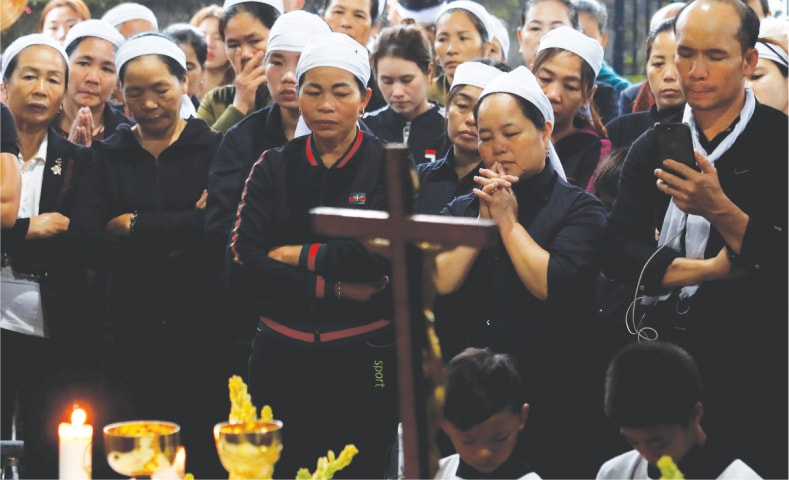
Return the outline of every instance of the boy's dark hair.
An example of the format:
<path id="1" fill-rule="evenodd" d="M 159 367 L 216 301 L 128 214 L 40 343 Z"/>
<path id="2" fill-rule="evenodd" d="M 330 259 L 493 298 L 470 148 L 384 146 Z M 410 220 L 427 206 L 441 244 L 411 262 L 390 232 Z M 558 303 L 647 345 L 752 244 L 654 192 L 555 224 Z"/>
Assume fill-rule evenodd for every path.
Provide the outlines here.
<path id="1" fill-rule="evenodd" d="M 444 417 L 456 427 L 464 431 L 485 420 L 508 407 L 513 413 L 518 413 L 528 400 L 527 389 L 513 358 L 507 354 L 495 353 L 488 349 L 469 347 L 451 359 L 447 367 L 447 386 L 444 410 Z"/>
<path id="2" fill-rule="evenodd" d="M 606 373 L 604 407 L 606 417 L 618 427 L 642 428 L 659 424 L 687 426 L 693 415 L 696 403 L 702 401 L 702 381 L 700 372 L 693 358 L 682 348 L 673 343 L 657 342 L 638 342 L 627 345 L 614 356 L 609 365 Z"/>

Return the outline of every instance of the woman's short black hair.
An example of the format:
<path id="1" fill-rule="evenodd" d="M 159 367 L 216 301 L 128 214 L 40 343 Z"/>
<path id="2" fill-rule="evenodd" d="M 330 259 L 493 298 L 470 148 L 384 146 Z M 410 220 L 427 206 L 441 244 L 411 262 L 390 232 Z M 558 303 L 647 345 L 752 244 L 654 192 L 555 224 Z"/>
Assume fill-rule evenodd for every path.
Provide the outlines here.
<path id="1" fill-rule="evenodd" d="M 182 81 L 186 79 L 186 69 L 174 59 L 166 55 L 156 54 L 152 54 L 157 56 L 161 61 L 165 63 L 170 74 Z M 126 40 L 129 41 L 138 38 L 148 36 L 157 36 L 175 43 L 171 37 L 159 32 L 143 32 L 134 35 Z M 126 62 L 121 68 L 120 72 L 118 72 L 118 77 L 122 85 L 125 72 L 128 62 Z"/>
<path id="2" fill-rule="evenodd" d="M 207 44 L 204 34 L 197 28 L 187 23 L 177 23 L 169 26 L 161 32 L 171 37 L 177 44 L 188 44 L 192 47 L 201 66 L 204 66 L 207 56 Z"/>
<path id="3" fill-rule="evenodd" d="M 223 42 L 225 39 L 225 29 L 228 22 L 236 15 L 243 12 L 248 13 L 259 20 L 265 26 L 270 29 L 280 15 L 279 11 L 271 5 L 263 3 L 262 2 L 241 2 L 230 7 L 224 11 L 219 21 L 219 32 Z"/>

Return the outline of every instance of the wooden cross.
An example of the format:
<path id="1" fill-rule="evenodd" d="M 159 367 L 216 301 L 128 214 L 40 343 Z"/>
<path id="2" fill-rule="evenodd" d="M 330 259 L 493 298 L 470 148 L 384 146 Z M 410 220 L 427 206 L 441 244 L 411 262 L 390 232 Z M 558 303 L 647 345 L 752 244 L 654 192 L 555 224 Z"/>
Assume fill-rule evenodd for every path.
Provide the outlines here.
<path id="1" fill-rule="evenodd" d="M 413 199 L 418 180 L 406 144 L 388 144 L 385 149 L 387 199 L 389 212 L 323 207 L 312 209 L 314 229 L 319 232 L 332 236 L 354 238 L 377 243 L 388 248 L 392 271 L 391 286 L 393 290 L 395 337 L 397 351 L 400 416 L 403 427 L 403 453 L 406 478 L 433 478 L 438 468 L 438 458 L 434 442 L 435 429 L 443 404 L 443 364 L 432 326 L 431 309 L 434 289 L 432 283 L 425 285 L 423 250 L 437 251 L 462 245 L 482 247 L 494 244 L 499 238 L 494 222 L 487 220 L 430 215 L 413 215 Z"/>

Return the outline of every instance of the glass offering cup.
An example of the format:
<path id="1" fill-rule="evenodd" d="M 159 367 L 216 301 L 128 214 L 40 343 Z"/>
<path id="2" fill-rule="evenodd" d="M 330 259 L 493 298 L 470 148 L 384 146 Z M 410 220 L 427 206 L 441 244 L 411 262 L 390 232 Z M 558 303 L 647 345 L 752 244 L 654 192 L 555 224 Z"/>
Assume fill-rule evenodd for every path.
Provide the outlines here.
<path id="1" fill-rule="evenodd" d="M 222 422 L 216 424 L 213 431 L 217 452 L 223 466 L 229 473 L 229 480 L 252 479 L 272 479 L 275 464 L 279 459 L 282 448 L 281 434 L 283 423 L 278 420 L 236 423 Z"/>
<path id="2" fill-rule="evenodd" d="M 155 420 L 138 420 L 114 423 L 107 425 L 103 428 L 104 442 L 104 448 L 109 466 L 117 473 L 131 477 L 150 477 L 156 472 L 169 467 L 173 464 L 177 451 L 180 446 L 180 427 L 177 423 Z"/>

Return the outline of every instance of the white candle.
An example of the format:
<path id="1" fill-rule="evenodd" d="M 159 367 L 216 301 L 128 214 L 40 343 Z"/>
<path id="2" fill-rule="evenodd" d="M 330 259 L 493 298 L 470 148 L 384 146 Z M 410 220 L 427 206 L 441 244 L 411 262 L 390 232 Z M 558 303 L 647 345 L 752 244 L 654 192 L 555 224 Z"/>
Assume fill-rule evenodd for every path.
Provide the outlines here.
<path id="1" fill-rule="evenodd" d="M 58 431 L 59 439 L 59 478 L 73 480 L 91 479 L 92 467 L 92 445 L 93 427 L 89 424 L 85 424 L 86 414 L 83 409 L 75 406 L 71 416 L 71 423 L 60 423 Z"/>

